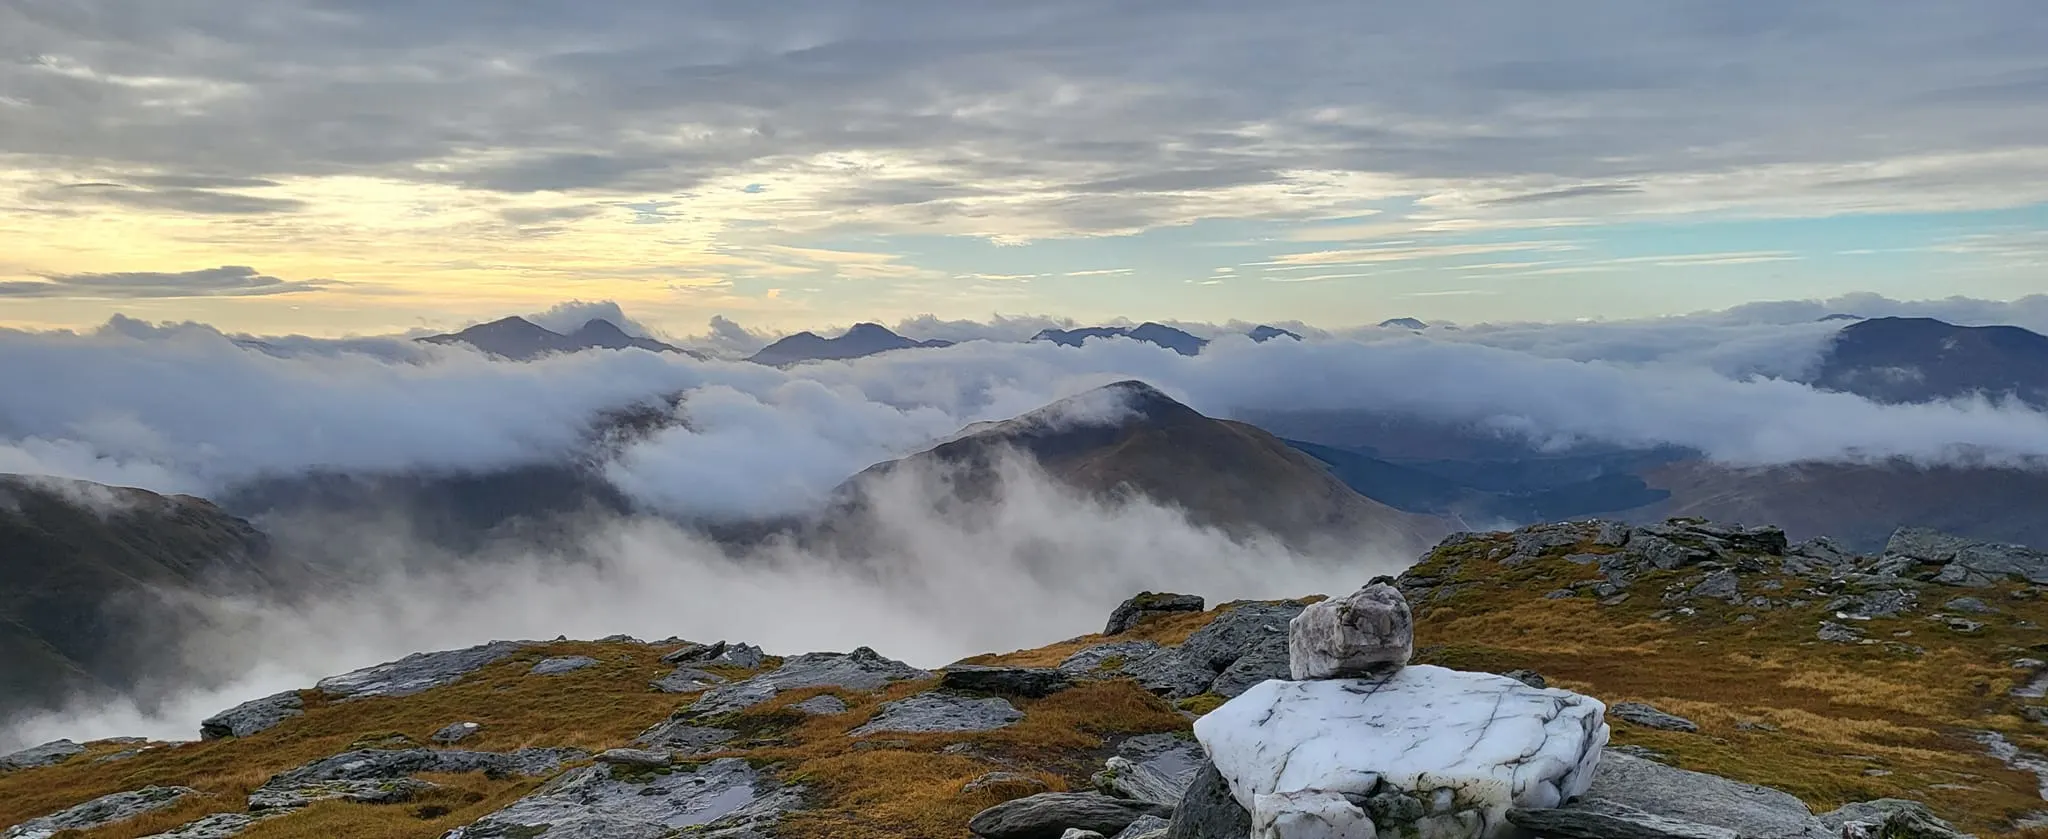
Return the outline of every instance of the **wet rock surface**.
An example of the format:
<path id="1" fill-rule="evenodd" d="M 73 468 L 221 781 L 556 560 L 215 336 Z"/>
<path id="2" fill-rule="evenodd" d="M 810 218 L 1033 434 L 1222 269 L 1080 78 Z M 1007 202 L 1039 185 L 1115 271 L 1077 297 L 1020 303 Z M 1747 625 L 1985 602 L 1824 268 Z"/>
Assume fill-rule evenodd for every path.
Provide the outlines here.
<path id="1" fill-rule="evenodd" d="M 855 736 L 883 733 L 921 733 L 987 731 L 1010 726 L 1023 719 L 1023 714 L 1008 701 L 997 697 L 978 697 L 941 691 L 934 691 L 883 704 L 873 719 L 848 733 Z"/>
<path id="2" fill-rule="evenodd" d="M 870 648 L 861 647 L 850 653 L 811 653 L 790 658 L 774 671 L 743 681 L 720 686 L 707 691 L 689 710 L 692 715 L 702 718 L 738 711 L 764 702 L 785 690 L 814 687 L 833 687 L 862 692 L 876 691 L 895 681 L 929 678 L 934 674 L 882 656 Z"/>
<path id="3" fill-rule="evenodd" d="M 761 835 L 785 814 L 802 807 L 802 788 L 781 785 L 738 758 L 724 758 L 690 769 L 638 770 L 601 764 L 572 770 L 511 805 L 447 835 L 447 839 L 657 839 L 687 828 L 696 836 L 729 837 Z"/>
<path id="4" fill-rule="evenodd" d="M 525 647 L 522 643 L 508 641 L 498 641 L 464 649 L 414 654 L 398 660 L 322 679 L 315 686 L 331 699 L 343 701 L 375 696 L 394 697 L 409 696 L 457 681 L 468 674 L 513 655 Z"/>
<path id="5" fill-rule="evenodd" d="M 572 749 L 524 749 L 509 753 L 414 748 L 410 749 L 360 749 L 330 756 L 273 776 L 249 796 L 250 810 L 296 809 L 320 800 L 341 799 L 363 803 L 393 803 L 406 801 L 432 788 L 431 784 L 410 777 L 422 773 L 460 773 L 479 772 L 493 778 L 546 775 L 555 772 L 565 763 L 587 757 L 587 753 Z"/>
<path id="6" fill-rule="evenodd" d="M 1165 817 L 1172 814 L 1172 808 L 1150 803 L 1116 798 L 1096 793 L 1043 793 L 999 804 L 975 816 L 967 826 L 973 834 L 984 839 L 1060 839 L 1068 828 L 1092 831 L 1108 836 L 1119 833 L 1143 816 Z"/>
<path id="7" fill-rule="evenodd" d="M 175 806 L 186 797 L 197 793 L 190 788 L 175 786 L 148 786 L 140 789 L 109 794 L 49 815 L 29 820 L 0 832 L 0 839 L 48 839 L 61 831 L 85 831 L 129 820 L 143 814 Z"/>

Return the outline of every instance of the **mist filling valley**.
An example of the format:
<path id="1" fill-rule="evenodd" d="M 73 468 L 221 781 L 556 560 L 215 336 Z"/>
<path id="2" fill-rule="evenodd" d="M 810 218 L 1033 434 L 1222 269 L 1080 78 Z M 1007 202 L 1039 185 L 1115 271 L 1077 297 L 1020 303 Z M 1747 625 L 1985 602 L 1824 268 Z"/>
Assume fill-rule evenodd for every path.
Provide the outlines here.
<path id="1" fill-rule="evenodd" d="M 1408 334 L 1261 343 L 1226 334 L 1192 357 L 1133 340 L 1092 340 L 1079 347 L 986 341 L 782 368 L 636 351 L 573 353 L 513 364 L 453 346 L 237 340 L 206 329 L 117 322 L 92 334 L 0 332 L 0 392 L 35 394 L 0 406 L 0 471 L 208 498 L 260 528 L 283 578 L 240 593 L 157 591 L 153 596 L 184 616 L 175 644 L 150 647 L 138 679 L 7 721 L 0 750 L 59 737 L 193 738 L 199 719 L 236 703 L 419 651 L 564 636 L 747 641 L 780 655 L 865 645 L 924 668 L 1094 632 L 1111 606 L 1141 589 L 1187 592 L 1218 602 L 1344 591 L 1410 564 L 1432 536 L 1615 509 L 1654 519 L 1743 480 L 1743 492 L 1773 500 L 1816 481 L 1865 486 L 1877 476 L 1962 470 L 1999 498 L 2033 487 L 2048 451 L 2048 415 L 2014 400 L 1979 396 L 1891 405 L 1801 382 L 1827 344 L 1813 325 L 1685 323 L 1682 352 L 1656 330 L 1614 327 L 1495 332 L 1496 340 Z M 1181 478 L 1170 446 L 1141 464 L 1188 493 L 1179 500 L 1118 491 L 1093 461 L 1048 467 L 1065 449 L 998 446 L 967 464 L 928 454 L 971 435 L 1166 423 L 1161 415 L 1132 416 L 1117 382 L 1141 382 L 1192 416 L 1249 421 L 1188 432 L 1238 434 L 1263 465 L 1336 476 L 1299 494 L 1329 509 L 1255 509 L 1256 493 Z M 1382 517 L 1388 537 L 1271 532 L 1244 523 L 1312 521 L 1333 511 Z M 1383 460 L 1358 436 L 1366 426 L 1438 451 L 1427 460 Z M 117 514 L 130 499 L 54 483 L 82 506 Z M 1837 510 L 1816 510 L 1787 529 L 1833 527 Z M 1973 524 L 2000 538 L 2017 514 Z"/>

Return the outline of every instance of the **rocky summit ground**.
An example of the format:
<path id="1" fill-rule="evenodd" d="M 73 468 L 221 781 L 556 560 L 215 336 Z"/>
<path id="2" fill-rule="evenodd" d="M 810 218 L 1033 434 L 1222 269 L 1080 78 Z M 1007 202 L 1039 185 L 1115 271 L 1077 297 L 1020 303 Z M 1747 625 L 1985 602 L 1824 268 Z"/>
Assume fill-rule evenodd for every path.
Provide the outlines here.
<path id="1" fill-rule="evenodd" d="M 415 656 L 223 711 L 196 741 L 60 743 L 0 759 L 0 830 L 5 839 L 177 837 L 786 837 L 1061 837 L 1069 826 L 1111 835 L 1208 836 L 1185 822 L 1214 791 L 1196 776 L 1204 758 L 1188 734 L 1193 720 L 1262 681 L 1287 676 L 1287 622 L 1312 600 L 1208 604 L 1189 596 L 1147 593 L 1124 604 L 1098 633 L 924 672 L 871 650 L 775 656 L 741 643 L 632 640 L 513 642 Z M 1640 760 L 1778 788 L 1815 814 L 1874 799 L 1909 799 L 1976 835 L 2048 835 L 2048 666 L 2046 554 L 1906 530 L 1879 556 L 1850 556 L 1824 541 L 1788 545 L 1781 532 L 1677 520 L 1654 528 L 1588 521 L 1450 538 L 1394 581 L 1414 609 L 1415 663 L 1502 673 L 1603 699 L 1612 731 L 1608 771 Z"/>

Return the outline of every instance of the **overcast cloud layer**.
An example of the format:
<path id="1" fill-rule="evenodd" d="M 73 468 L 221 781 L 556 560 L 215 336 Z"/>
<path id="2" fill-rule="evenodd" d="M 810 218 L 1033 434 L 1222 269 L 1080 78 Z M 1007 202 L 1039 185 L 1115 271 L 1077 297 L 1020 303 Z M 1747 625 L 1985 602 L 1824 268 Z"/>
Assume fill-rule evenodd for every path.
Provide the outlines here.
<path id="1" fill-rule="evenodd" d="M 19 323 L 97 323 L 121 300 L 154 299 L 164 313 L 259 329 L 351 329 L 459 319 L 564 293 L 629 299 L 660 323 L 699 322 L 716 310 L 768 325 L 937 310 L 949 317 L 1004 308 L 1223 319 L 1317 311 L 1354 323 L 1407 313 L 1645 313 L 1731 303 L 1777 287 L 1828 295 L 1860 287 L 1924 297 L 1951 288 L 1999 298 L 2026 293 L 2048 247 L 2038 209 L 2048 200 L 2047 18 L 2031 0 L 1816 0 L 1794 4 L 1567 0 L 1535 6 L 1467 0 L 1394 7 L 1338 1 L 981 4 L 934 2 L 666 2 L 279 0 L 256 9 L 232 0 L 15 0 L 0 12 L 0 234 L 25 244 L 0 258 L 0 292 L 18 299 Z"/>
<path id="2" fill-rule="evenodd" d="M 1818 359 L 1837 324 L 1807 323 L 1805 304 L 1761 307 L 1654 323 L 1503 326 L 1417 333 L 1402 329 L 1259 344 L 1219 326 L 1207 351 L 1193 358 L 1128 340 L 1092 341 L 1080 348 L 986 340 L 783 370 L 737 361 L 696 362 L 670 353 L 586 352 L 521 364 L 490 361 L 466 349 L 399 342 L 231 338 L 199 325 L 162 326 L 121 319 L 91 334 L 0 332 L 0 391 L 26 395 L 0 405 L 0 471 L 43 473 L 201 495 L 263 475 L 308 470 L 481 469 L 562 458 L 579 449 L 599 413 L 682 394 L 686 422 L 627 448 L 607 469 L 623 490 L 664 510 L 739 515 L 803 510 L 844 478 L 876 462 L 914 451 L 973 422 L 1005 419 L 1113 380 L 1141 378 L 1218 417 L 1259 409 L 1368 409 L 1505 428 L 1540 441 L 1583 439 L 1636 445 L 1677 444 L 1740 464 L 1893 456 L 1942 461 L 1963 446 L 2010 458 L 2048 455 L 2048 415 L 1983 403 L 1885 406 L 1792 383 Z M 574 319 L 607 306 L 583 303 L 560 308 Z"/>

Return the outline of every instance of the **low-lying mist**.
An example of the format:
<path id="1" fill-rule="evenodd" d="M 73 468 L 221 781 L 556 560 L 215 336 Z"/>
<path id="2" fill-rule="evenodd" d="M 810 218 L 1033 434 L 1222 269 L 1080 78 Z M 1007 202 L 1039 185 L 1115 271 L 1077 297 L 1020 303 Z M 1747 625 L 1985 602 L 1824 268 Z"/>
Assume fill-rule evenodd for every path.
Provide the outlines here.
<path id="1" fill-rule="evenodd" d="M 0 730 L 0 749 L 61 737 L 77 740 L 116 736 L 193 739 L 200 719 L 245 700 L 311 685 L 320 678 L 422 651 L 456 648 L 498 639 L 596 638 L 625 633 L 642 639 L 745 640 L 776 654 L 845 650 L 864 645 L 919 666 L 936 667 L 973 654 L 1032 647 L 1099 630 L 1115 604 L 1143 589 L 1201 594 L 1215 603 L 1343 591 L 1405 566 L 1414 558 L 1362 543 L 1338 555 L 1302 556 L 1266 539 L 1236 540 L 1146 500 L 1105 501 L 1077 495 L 1018 459 L 1003 462 L 997 498 L 964 514 L 939 512 L 931 502 L 949 476 L 902 469 L 875 487 L 861 555 L 776 541 L 737 552 L 659 517 L 591 519 L 577 523 L 573 548 L 558 552 L 504 545 L 480 554 L 427 556 L 437 550 L 405 538 L 403 522 L 326 517 L 282 524 L 285 544 L 323 546 L 323 560 L 349 564 L 355 582 L 286 602 L 226 598 L 201 602 L 217 624 L 186 639 L 182 657 L 190 683 L 154 685 L 138 699 L 81 703 L 63 711 L 15 721 Z"/>

